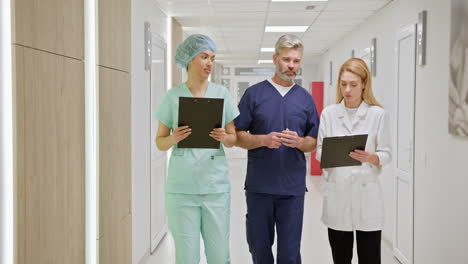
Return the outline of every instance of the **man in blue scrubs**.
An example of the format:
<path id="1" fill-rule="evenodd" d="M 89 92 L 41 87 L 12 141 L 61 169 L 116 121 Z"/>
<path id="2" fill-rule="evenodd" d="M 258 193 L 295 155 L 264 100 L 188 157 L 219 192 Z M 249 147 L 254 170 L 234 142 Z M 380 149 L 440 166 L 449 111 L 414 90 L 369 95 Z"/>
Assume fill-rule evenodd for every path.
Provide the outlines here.
<path id="1" fill-rule="evenodd" d="M 248 150 L 248 165 L 245 185 L 247 206 L 246 224 L 247 232 L 247 240 L 254 264 L 273 264 L 274 260 L 271 248 L 274 242 L 275 234 L 275 226 L 277 233 L 277 264 L 301 264 L 300 245 L 302 229 L 304 205 L 306 166 L 304 152 L 310 152 L 315 150 L 319 124 L 319 120 L 312 96 L 302 87 L 294 83 L 294 78 L 299 70 L 303 51 L 302 41 L 294 35 L 284 35 L 277 41 L 273 58 L 277 70 L 272 78 L 256 84 L 247 89 L 239 104 L 240 115 L 234 120 L 237 131 L 237 145 Z"/>

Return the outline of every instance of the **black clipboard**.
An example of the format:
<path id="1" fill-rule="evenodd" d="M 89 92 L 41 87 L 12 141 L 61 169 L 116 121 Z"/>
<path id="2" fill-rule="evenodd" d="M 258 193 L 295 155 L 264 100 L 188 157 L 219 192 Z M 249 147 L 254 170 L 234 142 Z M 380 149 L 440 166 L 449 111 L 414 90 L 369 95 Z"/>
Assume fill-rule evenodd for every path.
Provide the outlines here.
<path id="1" fill-rule="evenodd" d="M 220 143 L 208 135 L 215 128 L 221 128 L 223 111 L 224 99 L 218 98 L 206 98 L 184 97 L 179 97 L 179 110 L 178 125 L 181 126 L 187 125 L 192 129 L 192 133 L 185 139 L 178 143 L 178 148 L 209 148 L 216 149 L 220 148 Z"/>
<path id="2" fill-rule="evenodd" d="M 323 139 L 321 160 L 320 165 L 321 168 L 328 168 L 348 166 L 357 166 L 361 165 L 361 162 L 350 157 L 349 153 L 356 149 L 365 150 L 366 143 L 368 136 L 366 133 L 361 135 L 357 135 L 336 137 L 327 137 Z"/>

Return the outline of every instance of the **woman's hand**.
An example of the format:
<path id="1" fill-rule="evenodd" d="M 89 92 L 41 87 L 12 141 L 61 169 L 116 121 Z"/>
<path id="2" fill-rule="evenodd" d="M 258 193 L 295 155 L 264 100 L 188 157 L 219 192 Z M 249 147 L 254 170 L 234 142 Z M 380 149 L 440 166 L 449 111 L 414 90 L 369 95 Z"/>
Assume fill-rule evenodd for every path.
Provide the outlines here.
<path id="1" fill-rule="evenodd" d="M 237 139 L 236 136 L 236 132 L 234 124 L 234 121 L 232 121 L 227 124 L 226 124 L 225 128 L 215 128 L 211 131 L 209 136 L 216 140 L 217 141 L 222 143 L 226 147 L 231 147 L 235 144 Z"/>
<path id="2" fill-rule="evenodd" d="M 372 164 L 376 166 L 379 166 L 380 164 L 379 156 L 375 153 L 373 152 L 369 152 L 357 149 L 349 153 L 349 155 L 350 157 L 363 163 L 363 162 L 367 162 Z"/>
<path id="3" fill-rule="evenodd" d="M 177 128 L 173 129 L 172 134 L 170 134 L 171 130 L 170 128 L 160 121 L 159 122 L 158 129 L 156 139 L 155 139 L 158 150 L 165 151 L 169 149 L 174 145 L 186 138 L 191 134 L 191 130 L 192 129 L 187 126 L 181 126 Z"/>
<path id="4" fill-rule="evenodd" d="M 225 128 L 216 128 L 211 131 L 209 136 L 213 138 L 217 141 L 224 143 L 225 142 L 227 138 L 227 134 Z"/>
<path id="5" fill-rule="evenodd" d="M 172 135 L 174 142 L 175 140 L 174 144 L 176 144 L 186 138 L 191 134 L 192 129 L 187 126 L 181 126 L 174 129 Z"/>

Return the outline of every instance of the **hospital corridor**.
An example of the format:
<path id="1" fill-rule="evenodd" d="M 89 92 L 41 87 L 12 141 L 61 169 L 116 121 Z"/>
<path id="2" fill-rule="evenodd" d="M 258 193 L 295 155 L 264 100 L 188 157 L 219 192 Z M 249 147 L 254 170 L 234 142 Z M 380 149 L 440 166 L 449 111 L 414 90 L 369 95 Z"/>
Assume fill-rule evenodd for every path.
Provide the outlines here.
<path id="1" fill-rule="evenodd" d="M 468 264 L 468 8 L 467 0 L 0 0 L 0 264 Z"/>

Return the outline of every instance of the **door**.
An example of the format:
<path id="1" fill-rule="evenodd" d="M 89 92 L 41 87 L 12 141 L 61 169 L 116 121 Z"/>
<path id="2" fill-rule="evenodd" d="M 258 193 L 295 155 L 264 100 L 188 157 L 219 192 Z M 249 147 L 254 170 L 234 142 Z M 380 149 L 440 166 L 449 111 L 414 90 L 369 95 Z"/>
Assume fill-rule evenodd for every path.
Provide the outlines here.
<path id="1" fill-rule="evenodd" d="M 166 162 L 167 156 L 166 152 L 159 151 L 154 142 L 158 128 L 158 120 L 151 115 L 151 150 L 150 197 L 150 219 L 151 249 L 152 253 L 167 232 L 167 227 L 165 205 L 164 187 L 166 180 Z M 150 88 L 151 112 L 153 116 L 157 108 L 166 91 L 166 45 L 163 39 L 152 33 L 152 48 L 151 53 L 152 59 L 151 63 L 150 76 L 151 90 Z"/>
<path id="2" fill-rule="evenodd" d="M 396 166 L 395 203 L 396 209 L 395 218 L 395 224 L 394 255 L 401 263 L 406 264 L 413 263 L 413 226 L 414 218 L 413 214 L 414 210 L 413 205 L 414 196 L 413 192 L 414 188 L 414 138 L 415 116 L 416 53 L 416 25 L 412 24 L 402 29 L 397 35 L 396 59 L 397 87 L 397 137 Z"/>

